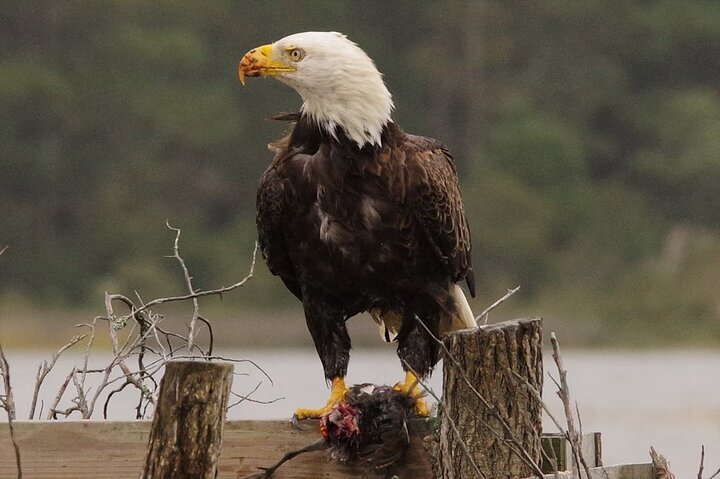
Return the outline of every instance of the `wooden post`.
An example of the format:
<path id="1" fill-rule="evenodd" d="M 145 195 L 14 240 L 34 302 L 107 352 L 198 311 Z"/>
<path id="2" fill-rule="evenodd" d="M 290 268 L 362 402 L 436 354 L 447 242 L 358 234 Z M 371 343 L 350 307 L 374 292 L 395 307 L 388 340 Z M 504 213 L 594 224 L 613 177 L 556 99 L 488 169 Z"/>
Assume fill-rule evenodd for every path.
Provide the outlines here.
<path id="1" fill-rule="evenodd" d="M 171 361 L 166 365 L 150 433 L 144 471 L 141 477 L 145 479 L 215 479 L 232 378 L 233 366 L 228 363 L 197 361 Z"/>
<path id="2" fill-rule="evenodd" d="M 444 339 L 449 353 L 444 358 L 444 374 L 441 433 L 438 454 L 438 476 L 443 479 L 478 478 L 520 478 L 532 476 L 540 470 L 532 467 L 528 463 L 539 464 L 541 453 L 542 406 L 539 399 L 529 391 L 525 380 L 538 391 L 542 391 L 543 380 L 541 319 L 520 319 L 453 333 Z"/>
<path id="3" fill-rule="evenodd" d="M 541 469 L 547 474 L 553 473 L 557 467 L 557 471 L 570 471 L 573 469 L 574 459 L 570 442 L 564 434 L 558 433 L 544 433 L 542 436 L 542 448 L 545 454 L 542 454 Z M 580 439 L 581 445 L 581 453 L 589 468 L 602 467 L 602 440 L 600 432 L 591 432 L 582 435 Z"/>

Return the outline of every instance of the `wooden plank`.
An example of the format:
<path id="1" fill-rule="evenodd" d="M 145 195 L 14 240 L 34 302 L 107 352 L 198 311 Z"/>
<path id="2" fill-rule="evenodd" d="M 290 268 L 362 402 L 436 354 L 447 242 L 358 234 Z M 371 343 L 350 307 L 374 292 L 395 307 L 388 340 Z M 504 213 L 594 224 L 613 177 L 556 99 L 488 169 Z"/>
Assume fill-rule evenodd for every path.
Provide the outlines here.
<path id="1" fill-rule="evenodd" d="M 150 428 L 150 421 L 117 422 L 113 421 L 15 421 L 14 426 L 22 457 L 24 479 L 73 479 L 89 477 L 97 479 L 110 479 L 137 478 L 142 472 Z M 225 425 L 218 475 L 220 479 L 237 479 L 258 471 L 257 467 L 271 465 L 286 452 L 308 445 L 319 438 L 317 421 L 308 422 L 304 431 L 297 430 L 285 421 L 228 421 Z M 367 476 L 365 469 L 328 462 L 323 452 L 314 452 L 299 456 L 281 467 L 273 477 L 279 479 L 357 478 Z M 414 421 L 411 428 L 412 434 L 411 446 L 403 459 L 398 463 L 397 474 L 401 477 L 432 478 L 432 470 L 422 441 L 429 428 L 426 421 Z M 15 460 L 10 441 L 7 423 L 0 425 L 0 478 L 16 478 Z"/>
<path id="2" fill-rule="evenodd" d="M 640 464 L 625 464 L 592 468 L 590 470 L 590 479 L 654 479 L 652 463 L 642 463 Z M 544 476 L 547 479 L 571 479 L 576 478 L 570 470 L 564 472 L 560 472 L 557 476 L 553 474 L 548 474 Z M 527 479 L 535 479 L 534 477 Z"/>

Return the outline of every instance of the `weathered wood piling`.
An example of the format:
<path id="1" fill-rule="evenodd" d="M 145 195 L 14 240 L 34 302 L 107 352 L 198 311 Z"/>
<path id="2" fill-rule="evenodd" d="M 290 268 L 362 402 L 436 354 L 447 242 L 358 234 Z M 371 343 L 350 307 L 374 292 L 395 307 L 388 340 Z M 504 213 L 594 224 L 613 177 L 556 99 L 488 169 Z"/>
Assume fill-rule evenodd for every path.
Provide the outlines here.
<path id="1" fill-rule="evenodd" d="M 542 321 L 538 319 L 520 319 L 452 333 L 445 340 L 444 373 L 441 429 L 438 459 L 439 477 L 443 479 L 529 477 L 536 471 L 530 464 L 539 465 L 541 455 L 542 405 L 539 398 L 529 388 L 542 392 L 543 378 L 542 349 Z"/>
<path id="2" fill-rule="evenodd" d="M 199 361 L 171 361 L 167 365 L 161 382 L 157 405 L 154 413 L 142 479 L 176 479 L 181 478 L 212 479 L 216 477 L 224 424 L 233 375 L 233 365 L 228 363 Z"/>

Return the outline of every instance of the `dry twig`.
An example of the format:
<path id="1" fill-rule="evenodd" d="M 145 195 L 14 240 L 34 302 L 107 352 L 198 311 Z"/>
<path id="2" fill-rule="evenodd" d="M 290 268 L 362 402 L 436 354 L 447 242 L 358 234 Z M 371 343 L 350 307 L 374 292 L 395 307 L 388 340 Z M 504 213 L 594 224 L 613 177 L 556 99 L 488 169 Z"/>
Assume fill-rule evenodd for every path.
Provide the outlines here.
<path id="1" fill-rule="evenodd" d="M 581 464 L 587 477 L 590 478 L 589 468 L 582 453 L 581 436 L 575 427 L 571 405 L 571 399 L 569 387 L 567 381 L 567 371 L 564 369 L 558 340 L 554 332 L 551 332 L 550 338 L 553 349 L 553 358 L 557 367 L 560 381 L 560 384 L 552 378 L 558 388 L 557 394 L 563 403 L 567 424 L 567 434 L 572 450 L 575 461 L 575 466 L 577 467 L 578 477 L 582 477 L 580 470 Z"/>
<path id="2" fill-rule="evenodd" d="M 64 345 L 53 354 L 50 363 L 43 361 L 38 368 L 29 415 L 28 419 L 32 420 L 34 418 L 39 392 L 43 382 L 55 365 L 58 359 L 62 354 L 65 351 L 84 339 L 89 334 L 75 335 L 69 342 Z"/>
<path id="3" fill-rule="evenodd" d="M 176 234 L 173 246 L 173 256 L 179 263 L 182 269 L 185 281 L 190 295 L 194 294 L 195 292 L 192 282 L 192 278 L 183 258 L 179 255 L 179 241 L 181 233 L 181 230 L 173 227 L 166 220 L 166 226 Z M 193 306 L 193 314 L 190 322 L 188 326 L 188 332 L 187 343 L 189 354 L 192 355 L 193 347 L 195 340 L 195 326 L 199 316 L 199 305 L 197 297 L 191 298 Z"/>
<path id="4" fill-rule="evenodd" d="M 105 293 L 105 316 L 98 316 L 90 323 L 75 325 L 90 330 L 77 336 L 54 353 L 49 363 L 43 361 L 38 370 L 30 418 L 34 418 L 40 387 L 62 353 L 82 340 L 86 340 L 84 356 L 81 367 L 74 367 L 59 389 L 47 412 L 47 419 L 79 413 L 83 419 L 92 418 L 100 399 L 104 397 L 103 416 L 107 418 L 110 401 L 120 392 L 131 386 L 140 393 L 136 407 L 136 419 L 145 418 L 149 407 L 156 402 L 158 383 L 156 377 L 170 359 L 197 359 L 196 351 L 205 360 L 216 359 L 235 362 L 246 362 L 253 365 L 272 383 L 266 372 L 251 360 L 234 360 L 213 355 L 214 336 L 211 323 L 200 315 L 198 297 L 220 295 L 241 287 L 253 277 L 258 247 L 256 242 L 249 272 L 242 280 L 230 286 L 204 291 L 195 291 L 192 285 L 192 276 L 179 251 L 180 229 L 166 225 L 176 234 L 173 243 L 174 258 L 180 263 L 189 294 L 182 296 L 161 297 L 145 303 L 136 291 L 137 302 L 123 295 Z M 151 308 L 164 303 L 192 300 L 193 312 L 186 336 L 160 327 L 165 317 L 154 312 Z M 89 368 L 90 358 L 97 334 L 97 321 L 106 322 L 113 356 L 104 366 Z M 70 401 L 72 405 L 63 409 L 59 407 L 71 381 L 75 391 Z M 206 327 L 208 331 L 209 343 L 206 349 L 197 343 L 198 332 Z M 86 382 L 88 374 L 97 374 L 99 383 L 89 388 Z M 128 309 L 127 314 L 117 314 L 115 307 L 118 302 Z M 246 394 L 237 396 L 242 401 L 248 400 L 257 388 Z M 137 369 L 130 366 L 132 358 L 137 360 Z M 177 355 L 181 351 L 188 351 L 183 355 Z M 203 324 L 196 328 L 198 321 Z M 146 354 L 152 354 L 151 360 Z"/>
<path id="5" fill-rule="evenodd" d="M 250 402 L 258 404 L 271 404 L 286 398 L 280 397 L 269 400 L 261 400 L 255 399 L 251 397 L 259 388 L 263 383 L 258 383 L 250 392 L 244 395 L 239 394 L 231 391 L 230 394 L 238 399 L 237 401 L 227 406 L 227 410 L 228 410 L 244 402 Z"/>
<path id="6" fill-rule="evenodd" d="M 667 460 L 664 456 L 660 454 L 651 446 L 650 450 L 650 454 L 652 462 L 653 468 L 653 479 L 675 479 L 674 474 L 670 471 L 669 464 Z"/>
<path id="7" fill-rule="evenodd" d="M 136 310 L 137 313 L 142 312 L 156 305 L 171 302 L 185 301 L 191 299 L 214 295 L 220 295 L 243 286 L 254 276 L 258 247 L 256 242 L 249 273 L 240 281 L 232 285 L 210 290 L 202 290 L 191 294 L 176 296 L 155 299 L 145 304 Z"/>
<path id="8" fill-rule="evenodd" d="M 76 369 L 74 367 L 67 376 L 64 381 L 61 385 L 57 393 L 55 398 L 49 408 L 46 418 L 48 420 L 57 418 L 57 408 L 59 403 L 62 398 L 69 383 L 72 379 L 76 373 Z"/>
<path id="9" fill-rule="evenodd" d="M 485 317 L 483 324 L 487 325 L 489 317 L 489 313 L 494 309 L 504 302 L 520 290 L 520 285 L 513 289 L 508 291 L 504 296 L 500 298 L 487 308 L 474 319 L 477 321 L 481 319 L 479 318 Z"/>
<path id="10" fill-rule="evenodd" d="M 701 448 L 701 455 L 699 469 L 697 477 L 699 479 L 703 479 L 704 466 L 705 450 L 704 445 L 702 445 Z M 720 469 L 718 469 L 715 473 L 710 476 L 709 479 L 713 479 L 719 475 L 720 475 Z"/>
<path id="11" fill-rule="evenodd" d="M 0 375 L 3 379 L 4 393 L 0 398 L 0 407 L 6 410 L 11 441 L 14 448 L 17 470 L 17 478 L 22 479 L 22 470 L 20 450 L 15 438 L 14 421 L 16 417 L 16 413 L 13 395 L 10 382 L 10 372 L 9 365 L 1 346 L 0 347 Z"/>

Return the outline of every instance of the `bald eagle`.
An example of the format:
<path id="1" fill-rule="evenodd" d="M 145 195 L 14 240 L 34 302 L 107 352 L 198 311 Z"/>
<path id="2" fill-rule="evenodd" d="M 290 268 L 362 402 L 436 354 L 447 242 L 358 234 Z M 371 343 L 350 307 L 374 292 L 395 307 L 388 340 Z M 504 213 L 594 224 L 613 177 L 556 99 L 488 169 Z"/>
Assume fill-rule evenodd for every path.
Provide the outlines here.
<path id="1" fill-rule="evenodd" d="M 474 297 L 470 233 L 465 215 L 453 157 L 439 140 L 407 134 L 392 120 L 393 101 L 381 75 L 368 55 L 344 35 L 336 32 L 304 32 L 252 49 L 241 58 L 238 74 L 243 85 L 246 77 L 273 77 L 297 91 L 304 101 L 299 113 L 287 117 L 295 122 L 288 136 L 270 146 L 276 155 L 261 178 L 257 195 L 257 224 L 260 248 L 268 267 L 302 303 L 308 328 L 332 388 L 327 404 L 319 409 L 296 409 L 296 419 L 321 417 L 343 398 L 351 341 L 344 322 L 362 312 L 369 312 L 380 325 L 384 339 L 396 341 L 405 377 L 395 388 L 417 398 L 415 412 L 427 416 L 427 408 L 419 394 L 418 379 L 429 375 L 440 356 L 436 338 L 448 331 L 477 326 L 471 310 L 458 283 L 465 281 Z"/>

